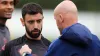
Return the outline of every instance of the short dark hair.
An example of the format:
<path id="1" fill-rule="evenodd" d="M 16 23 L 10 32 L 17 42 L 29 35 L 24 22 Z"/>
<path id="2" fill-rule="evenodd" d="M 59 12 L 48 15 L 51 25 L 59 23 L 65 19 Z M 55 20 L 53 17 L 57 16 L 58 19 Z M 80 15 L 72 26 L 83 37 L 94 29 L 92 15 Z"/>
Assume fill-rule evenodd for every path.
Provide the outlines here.
<path id="1" fill-rule="evenodd" d="M 14 0 L 14 5 L 16 5 L 19 1 L 20 0 Z"/>
<path id="2" fill-rule="evenodd" d="M 42 7 L 38 4 L 34 3 L 29 3 L 25 4 L 22 8 L 22 17 L 24 18 L 26 14 L 34 15 L 38 13 L 39 13 L 43 15 Z"/>

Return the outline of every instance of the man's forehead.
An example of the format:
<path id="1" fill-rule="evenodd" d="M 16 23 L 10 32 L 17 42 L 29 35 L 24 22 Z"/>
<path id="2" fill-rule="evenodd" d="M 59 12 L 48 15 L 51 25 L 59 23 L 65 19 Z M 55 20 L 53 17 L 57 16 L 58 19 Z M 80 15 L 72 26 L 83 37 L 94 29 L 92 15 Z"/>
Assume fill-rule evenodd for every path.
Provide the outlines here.
<path id="1" fill-rule="evenodd" d="M 30 21 L 30 20 L 33 21 L 42 20 L 43 18 L 44 17 L 37 18 L 33 17 L 27 18 L 29 17 L 25 18 L 25 20 Z"/>
<path id="2" fill-rule="evenodd" d="M 41 14 L 26 14 L 25 17 L 28 18 L 26 17 L 31 18 L 38 18 L 42 19 L 43 17 L 43 15 Z"/>

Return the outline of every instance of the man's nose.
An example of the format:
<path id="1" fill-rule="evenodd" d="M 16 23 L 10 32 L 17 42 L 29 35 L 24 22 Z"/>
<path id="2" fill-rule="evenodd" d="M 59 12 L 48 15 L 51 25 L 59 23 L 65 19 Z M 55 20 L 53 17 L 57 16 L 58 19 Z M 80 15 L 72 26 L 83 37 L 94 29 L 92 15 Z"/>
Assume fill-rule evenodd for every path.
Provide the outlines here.
<path id="1" fill-rule="evenodd" d="M 38 23 L 36 21 L 34 24 L 34 28 L 38 28 Z"/>

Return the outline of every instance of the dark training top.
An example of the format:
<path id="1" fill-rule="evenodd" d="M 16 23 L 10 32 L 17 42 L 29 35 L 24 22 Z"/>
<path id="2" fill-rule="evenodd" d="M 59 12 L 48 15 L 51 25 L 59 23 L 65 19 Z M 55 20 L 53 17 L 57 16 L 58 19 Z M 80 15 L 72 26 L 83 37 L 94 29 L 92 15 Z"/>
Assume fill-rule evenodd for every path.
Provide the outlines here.
<path id="1" fill-rule="evenodd" d="M 50 41 L 45 38 L 44 38 L 42 35 L 41 40 L 32 40 L 27 38 L 25 34 L 24 36 L 21 37 L 11 41 L 8 43 L 7 44 L 5 47 L 5 50 L 2 54 L 2 56 L 20 56 L 19 52 L 18 52 L 23 45 L 27 44 L 29 47 L 29 49 L 30 47 L 32 51 L 32 55 L 35 56 L 44 56 L 44 55 L 48 48 L 50 44 Z"/>
<path id="2" fill-rule="evenodd" d="M 5 48 L 3 48 L 5 44 L 9 41 L 10 41 L 10 34 L 8 29 L 5 25 L 1 25 L 0 23 L 0 55 L 1 53 L 4 49 Z"/>

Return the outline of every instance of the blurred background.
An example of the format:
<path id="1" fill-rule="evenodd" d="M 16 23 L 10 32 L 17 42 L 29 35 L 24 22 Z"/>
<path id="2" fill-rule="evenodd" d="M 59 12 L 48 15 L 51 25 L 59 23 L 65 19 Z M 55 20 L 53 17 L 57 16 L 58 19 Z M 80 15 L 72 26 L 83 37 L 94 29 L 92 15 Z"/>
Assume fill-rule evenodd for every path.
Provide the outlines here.
<path id="1" fill-rule="evenodd" d="M 24 35 L 25 34 L 25 30 L 20 21 L 21 16 L 22 18 L 21 13 L 21 7 L 25 4 L 31 2 L 37 3 L 41 5 L 43 9 L 44 15 L 43 29 L 42 32 L 43 36 L 51 40 L 53 40 L 57 38 L 59 36 L 60 36 L 58 29 L 56 25 L 56 21 L 54 20 L 53 13 L 54 8 L 62 1 L 64 0 L 20 0 L 16 7 L 15 8 L 14 12 L 12 16 L 12 19 L 10 19 L 7 21 L 7 25 L 11 33 L 11 37 L 12 39 L 20 37 Z M 76 5 L 78 9 L 79 13 L 78 11 L 79 15 L 79 23 L 80 23 L 86 26 L 90 29 L 92 33 L 96 35 L 100 38 L 100 29 L 99 31 L 100 27 L 99 25 L 100 23 L 100 18 L 99 20 L 100 16 L 100 6 L 99 8 L 100 4 L 100 0 L 72 0 Z"/>

